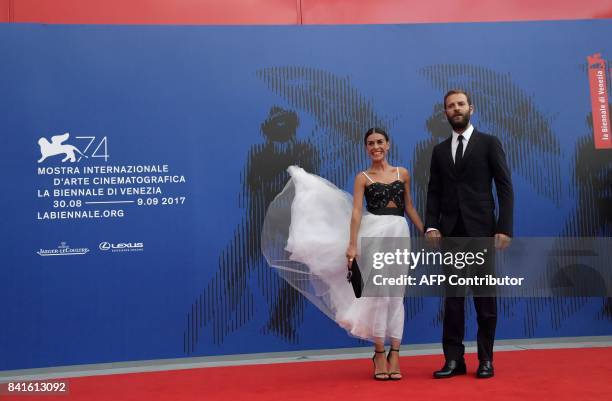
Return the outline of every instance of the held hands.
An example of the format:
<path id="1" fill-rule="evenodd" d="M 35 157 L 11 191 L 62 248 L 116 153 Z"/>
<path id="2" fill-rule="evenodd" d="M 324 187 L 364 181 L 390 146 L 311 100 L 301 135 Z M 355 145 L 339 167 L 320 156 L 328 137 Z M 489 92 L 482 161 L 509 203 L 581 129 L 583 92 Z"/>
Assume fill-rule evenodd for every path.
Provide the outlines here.
<path id="1" fill-rule="evenodd" d="M 507 234 L 497 233 L 494 238 L 495 242 L 495 248 L 501 250 L 505 249 L 509 246 L 512 238 L 506 235 Z"/>
<path id="2" fill-rule="evenodd" d="M 503 250 L 509 246 L 511 242 L 511 237 L 505 234 L 501 233 L 497 233 L 494 237 L 494 245 L 496 249 Z M 425 233 L 426 238 L 431 244 L 435 246 L 439 245 L 441 238 L 441 233 L 436 229 L 429 231 Z"/>
<path id="3" fill-rule="evenodd" d="M 431 246 L 438 248 L 442 237 L 440 231 L 436 229 L 426 231 L 425 236 L 428 242 L 429 242 Z"/>
<path id="4" fill-rule="evenodd" d="M 425 235 L 428 238 L 441 238 L 441 234 L 439 230 L 435 229 L 433 229 L 426 232 Z"/>

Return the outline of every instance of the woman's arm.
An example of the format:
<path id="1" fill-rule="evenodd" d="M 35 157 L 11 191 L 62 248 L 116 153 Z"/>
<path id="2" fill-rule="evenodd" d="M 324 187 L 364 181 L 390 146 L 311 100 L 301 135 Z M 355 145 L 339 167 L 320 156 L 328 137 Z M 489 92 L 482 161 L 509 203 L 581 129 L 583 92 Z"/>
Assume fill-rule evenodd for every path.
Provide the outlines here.
<path id="1" fill-rule="evenodd" d="M 353 193 L 353 206 L 350 227 L 350 238 L 346 253 L 347 261 L 350 268 L 352 260 L 357 256 L 357 244 L 358 234 L 360 226 L 362 214 L 364 192 L 366 183 L 364 175 L 359 173 L 355 178 Z"/>
<path id="2" fill-rule="evenodd" d="M 424 226 L 422 221 L 418 213 L 414 207 L 412 201 L 410 187 L 410 176 L 408 170 L 402 167 L 400 170 L 400 175 L 404 183 L 405 190 L 404 192 L 405 210 L 406 214 L 417 229 L 422 234 L 424 230 Z"/>

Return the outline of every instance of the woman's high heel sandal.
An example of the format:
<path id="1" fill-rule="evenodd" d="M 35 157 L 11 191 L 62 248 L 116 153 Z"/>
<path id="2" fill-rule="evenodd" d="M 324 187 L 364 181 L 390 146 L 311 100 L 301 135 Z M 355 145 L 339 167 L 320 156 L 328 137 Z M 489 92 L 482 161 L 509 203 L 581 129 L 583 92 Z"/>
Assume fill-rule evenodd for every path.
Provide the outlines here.
<path id="1" fill-rule="evenodd" d="M 375 353 L 372 359 L 374 366 L 374 374 L 373 376 L 375 380 L 389 380 L 390 376 L 387 372 L 380 372 L 376 373 L 376 365 L 375 360 L 376 354 L 385 353 L 385 352 L 384 348 L 382 351 L 375 350 Z"/>
<path id="2" fill-rule="evenodd" d="M 391 371 L 393 372 L 389 372 L 388 375 L 389 380 L 400 380 L 402 379 L 402 375 L 401 372 L 397 371 Z M 391 352 L 397 352 L 398 354 L 398 359 L 399 357 L 399 349 L 390 348 L 390 350 L 387 356 L 387 361 L 389 364 L 389 358 L 391 354 Z"/>

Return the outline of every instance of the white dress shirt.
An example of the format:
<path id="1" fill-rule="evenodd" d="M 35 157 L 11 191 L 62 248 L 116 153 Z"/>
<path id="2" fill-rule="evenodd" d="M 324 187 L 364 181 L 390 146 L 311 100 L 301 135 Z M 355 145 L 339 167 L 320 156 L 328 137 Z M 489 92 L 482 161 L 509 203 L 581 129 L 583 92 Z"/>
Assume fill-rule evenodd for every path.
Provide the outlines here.
<path id="1" fill-rule="evenodd" d="M 464 155 L 470 138 L 474 130 L 474 128 L 470 123 L 466 130 L 461 134 L 464 138 L 463 141 L 463 152 L 462 156 Z M 458 138 L 459 134 L 454 131 L 453 130 L 452 135 L 451 149 L 453 161 L 455 161 L 455 157 L 457 148 L 459 143 Z"/>

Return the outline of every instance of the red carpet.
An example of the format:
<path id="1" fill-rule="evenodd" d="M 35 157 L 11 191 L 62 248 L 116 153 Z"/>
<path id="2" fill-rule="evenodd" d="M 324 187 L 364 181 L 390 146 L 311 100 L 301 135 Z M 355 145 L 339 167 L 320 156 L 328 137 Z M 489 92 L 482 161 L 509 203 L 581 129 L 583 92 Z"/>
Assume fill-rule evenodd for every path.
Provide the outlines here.
<path id="1" fill-rule="evenodd" d="M 196 369 L 146 373 L 100 376 L 68 379 L 71 393 L 64 396 L 43 396 L 42 400 L 170 400 L 174 401 L 197 400 L 269 400 L 308 401 L 331 400 L 347 401 L 364 400 L 450 400 L 547 400 L 564 401 L 611 400 L 610 380 L 612 376 L 612 348 L 586 348 L 580 349 L 537 350 L 497 352 L 495 362 L 496 378 L 480 381 L 473 376 L 478 363 L 474 354 L 467 355 L 468 375 L 442 380 L 431 379 L 431 372 L 442 365 L 442 356 L 401 357 L 404 380 L 396 382 L 377 382 L 371 379 L 372 363 L 368 360 L 331 361 Z"/>

